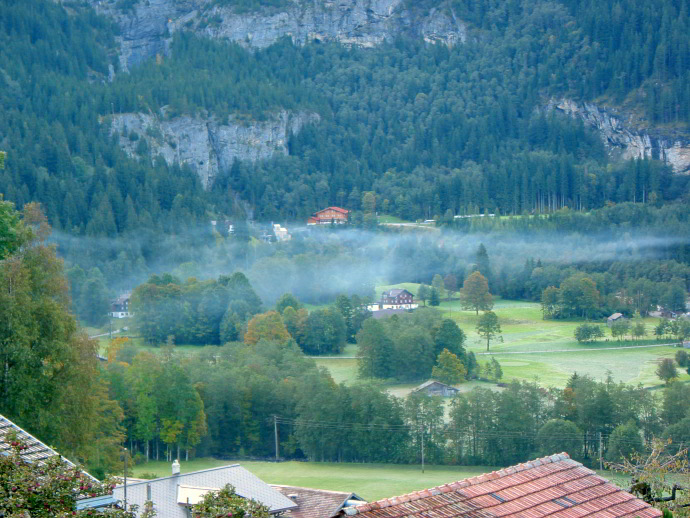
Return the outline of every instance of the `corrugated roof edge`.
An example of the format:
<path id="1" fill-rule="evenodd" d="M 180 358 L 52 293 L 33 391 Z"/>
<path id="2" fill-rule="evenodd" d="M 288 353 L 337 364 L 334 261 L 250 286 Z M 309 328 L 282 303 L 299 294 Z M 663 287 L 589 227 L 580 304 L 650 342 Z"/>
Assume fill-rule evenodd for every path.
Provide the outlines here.
<path id="1" fill-rule="evenodd" d="M 12 429 L 14 429 L 19 434 L 24 434 L 34 441 L 53 453 L 50 457 L 57 456 L 66 464 L 70 466 L 78 469 L 88 477 L 97 482 L 101 482 L 99 480 L 75 464 L 55 450 L 35 437 L 35 436 L 31 434 L 3 415 L 0 414 L 0 421 L 6 421 Z M 0 438 L 2 439 L 7 435 L 6 431 Z M 38 459 L 39 462 L 46 459 Z"/>
<path id="2" fill-rule="evenodd" d="M 403 495 L 380 500 L 378 501 L 344 509 L 345 514 L 351 516 L 361 513 L 377 509 L 381 509 L 395 505 L 404 502 L 414 501 L 431 496 L 456 490 L 465 487 L 482 483 L 546 464 L 558 462 L 565 460 L 570 460 L 569 454 L 563 452 L 506 468 L 477 476 L 428 489 L 423 490 Z"/>
<path id="3" fill-rule="evenodd" d="M 233 464 L 231 465 L 221 466 L 213 468 L 186 473 L 182 473 L 154 479 L 150 479 L 139 482 L 132 483 L 127 485 L 127 487 L 130 487 L 142 484 L 148 484 L 150 483 L 168 479 L 186 477 L 184 476 L 207 472 L 230 468 L 241 467 L 241 464 Z M 123 485 L 122 483 L 116 487 L 122 487 Z"/>

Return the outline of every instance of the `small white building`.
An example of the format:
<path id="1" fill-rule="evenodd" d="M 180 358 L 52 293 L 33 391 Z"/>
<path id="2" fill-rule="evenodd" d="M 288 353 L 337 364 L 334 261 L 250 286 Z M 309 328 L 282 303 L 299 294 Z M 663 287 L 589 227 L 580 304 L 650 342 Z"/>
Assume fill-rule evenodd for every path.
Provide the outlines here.
<path id="1" fill-rule="evenodd" d="M 279 224 L 273 224 L 273 231 L 275 235 L 277 241 L 281 242 L 282 241 L 287 241 L 291 239 L 291 236 L 288 231 L 287 228 L 283 227 Z"/>

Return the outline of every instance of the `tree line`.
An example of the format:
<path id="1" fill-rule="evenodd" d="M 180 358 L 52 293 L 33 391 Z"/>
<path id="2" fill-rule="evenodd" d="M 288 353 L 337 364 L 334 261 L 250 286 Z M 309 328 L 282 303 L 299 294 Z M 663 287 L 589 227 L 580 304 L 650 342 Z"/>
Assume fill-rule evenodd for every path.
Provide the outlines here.
<path id="1" fill-rule="evenodd" d="M 55 248 L 46 242 L 50 229 L 44 215 L 36 204 L 27 205 L 21 213 L 14 210 L 11 204 L 0 199 L 0 360 L 3 366 L 3 374 L 0 378 L 0 413 L 14 421 L 48 444 L 54 445 L 66 457 L 85 464 L 92 474 L 102 476 L 119 466 L 120 448 L 124 435 L 120 425 L 124 415 L 119 403 L 109 396 L 109 385 L 98 364 L 98 343 L 81 331 L 70 309 L 70 296 L 62 260 L 57 258 Z"/>
<path id="2" fill-rule="evenodd" d="M 178 371 L 176 377 L 185 383 L 160 385 L 161 398 L 184 394 L 184 386 L 195 388 L 202 401 L 208 433 L 198 435 L 198 443 L 188 443 L 184 432 L 177 437 L 180 445 L 196 455 L 270 457 L 275 456 L 274 425 L 278 425 L 279 455 L 283 458 L 304 458 L 317 461 L 419 463 L 422 440 L 427 463 L 509 465 L 558 451 L 568 451 L 574 458 L 589 463 L 598 462 L 600 433 L 604 459 L 615 461 L 635 451 L 641 454 L 654 436 L 672 440 L 670 449 L 677 448 L 690 434 L 688 426 L 688 387 L 673 381 L 660 393 L 606 379 L 601 381 L 574 374 L 563 389 L 546 389 L 527 382 L 509 382 L 501 392 L 480 387 L 453 397 L 449 421 L 444 418 L 443 398 L 414 393 L 403 399 L 390 395 L 377 381 L 361 380 L 350 386 L 335 384 L 330 376 L 299 350 L 292 340 L 280 342 L 261 339 L 255 344 L 229 343 L 222 347 L 208 347 L 185 359 L 173 351 L 169 356 L 139 352 L 124 345 L 106 368 L 108 375 L 148 383 L 146 373 L 170 369 Z M 142 413 L 136 406 L 141 399 L 131 392 L 120 403 L 125 409 L 127 435 L 138 455 L 137 462 L 145 462 L 146 440 L 139 433 Z M 153 412 L 153 442 L 163 443 L 165 417 Z"/>

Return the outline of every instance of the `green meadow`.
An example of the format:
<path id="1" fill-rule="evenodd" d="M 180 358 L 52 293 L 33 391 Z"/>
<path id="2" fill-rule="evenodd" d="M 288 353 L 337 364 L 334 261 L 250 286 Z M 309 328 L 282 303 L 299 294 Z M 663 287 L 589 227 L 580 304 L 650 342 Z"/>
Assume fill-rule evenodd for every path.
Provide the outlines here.
<path id="1" fill-rule="evenodd" d="M 609 336 L 594 343 L 580 344 L 574 339 L 574 329 L 583 322 L 575 321 L 543 320 L 539 303 L 504 300 L 496 298 L 493 311 L 498 315 L 502 330 L 502 341 L 492 340 L 488 354 L 485 343 L 477 334 L 475 328 L 478 316 L 472 311 L 463 310 L 459 301 L 443 301 L 439 307 L 446 317 L 453 319 L 466 334 L 466 348 L 476 354 L 480 364 L 492 354 L 500 362 L 504 373 L 503 381 L 518 380 L 535 381 L 543 386 L 563 387 L 573 372 L 590 375 L 596 379 L 603 379 L 610 374 L 614 380 L 643 385 L 651 388 L 663 386 L 655 373 L 658 363 L 661 359 L 674 357 L 676 350 L 673 346 L 660 346 L 652 337 L 658 318 L 645 318 L 647 339 L 634 342 L 630 340 L 618 341 Z M 357 362 L 353 358 L 336 359 L 316 359 L 318 364 L 329 369 L 336 382 L 353 383 L 357 378 Z M 377 296 L 383 291 L 395 288 L 402 288 L 416 294 L 419 285 L 411 282 L 392 285 L 381 285 L 376 287 Z M 389 392 L 398 395 L 405 395 L 416 385 L 390 385 Z M 461 385 L 460 389 L 467 390 L 477 386 L 491 386 L 485 383 L 474 382 Z M 350 345 L 341 356 L 346 357 L 355 356 Z M 680 381 L 690 381 L 690 376 L 681 370 Z"/>
<path id="2" fill-rule="evenodd" d="M 647 339 L 634 342 L 630 340 L 620 341 L 611 338 L 606 330 L 607 338 L 588 344 L 580 344 L 574 338 L 574 329 L 583 322 L 575 321 L 543 320 L 539 304 L 525 301 L 504 300 L 495 298 L 493 311 L 498 315 L 502 330 L 502 341 L 494 339 L 487 354 L 486 343 L 477 334 L 475 328 L 478 316 L 472 311 L 463 310 L 459 300 L 443 301 L 438 308 L 447 317 L 453 319 L 466 334 L 466 348 L 476 354 L 480 363 L 488 360 L 490 354 L 500 362 L 504 374 L 503 381 L 519 380 L 534 381 L 543 386 L 563 387 L 573 372 L 590 375 L 596 379 L 603 379 L 610 374 L 615 381 L 638 384 L 653 388 L 663 386 L 655 374 L 659 360 L 674 357 L 676 350 L 673 346 L 661 346 L 652 337 L 657 318 L 644 318 L 647 331 Z M 357 346 L 349 343 L 338 357 L 314 358 L 318 365 L 327 368 L 336 382 L 350 384 L 357 381 Z M 407 289 L 416 295 L 419 285 L 414 283 L 376 286 L 376 297 L 383 291 L 395 288 Z M 389 384 L 388 389 L 393 395 L 404 396 L 418 384 Z M 175 347 L 180 354 L 192 354 L 201 347 L 181 344 Z M 459 386 L 464 392 L 477 386 L 492 387 L 495 385 L 479 382 L 470 382 Z M 130 334 L 131 345 L 148 349 L 159 350 L 143 344 L 141 339 Z M 103 355 L 109 342 L 108 336 L 98 337 Z M 132 324 L 130 318 L 126 322 L 113 320 L 113 329 Z M 99 329 L 87 328 L 90 335 L 108 332 L 108 326 Z M 690 381 L 690 376 L 680 369 L 680 381 Z M 324 306 L 308 306 L 309 311 Z M 127 331 L 113 336 L 128 336 Z"/>
<path id="3" fill-rule="evenodd" d="M 299 462 L 295 461 L 281 462 L 220 460 L 209 458 L 202 458 L 180 463 L 182 473 L 238 463 L 269 484 L 292 485 L 338 491 L 353 492 L 369 502 L 440 485 L 490 472 L 498 468 L 487 466 L 426 466 L 423 474 L 419 465 L 366 464 L 342 463 Z M 151 462 L 133 467 L 133 477 L 139 477 L 143 475 L 160 477 L 170 475 L 171 467 L 168 462 Z M 608 479 L 621 483 L 624 479 L 612 472 L 600 472 Z"/>

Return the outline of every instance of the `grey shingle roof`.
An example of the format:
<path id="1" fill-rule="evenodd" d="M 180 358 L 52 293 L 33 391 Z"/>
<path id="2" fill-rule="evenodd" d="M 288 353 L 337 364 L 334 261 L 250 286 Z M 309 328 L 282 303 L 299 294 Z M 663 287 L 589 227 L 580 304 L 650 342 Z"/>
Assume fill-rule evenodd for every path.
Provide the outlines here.
<path id="1" fill-rule="evenodd" d="M 297 504 L 274 489 L 247 470 L 238 464 L 226 466 L 165 477 L 131 484 L 127 483 L 127 504 L 137 504 L 141 510 L 147 499 L 147 487 L 150 486 L 151 500 L 154 504 L 154 508 L 160 517 L 169 518 L 187 518 L 185 507 L 177 503 L 178 485 L 213 488 L 221 488 L 228 484 L 234 486 L 237 494 L 248 499 L 253 499 L 269 507 L 272 514 L 289 509 L 296 508 Z M 124 499 L 124 486 L 117 486 L 113 491 L 113 496 L 120 501 Z"/>
<path id="2" fill-rule="evenodd" d="M 13 431 L 19 440 L 27 446 L 20 454 L 23 460 L 33 463 L 40 463 L 54 456 L 59 456 L 59 453 L 48 446 L 5 417 L 0 414 L 0 454 L 6 455 L 10 452 L 11 446 L 6 438 L 8 434 Z M 71 467 L 75 467 L 75 464 L 63 457 L 61 457 L 64 463 Z M 97 480 L 86 472 L 82 470 L 82 472 L 94 480 Z"/>

